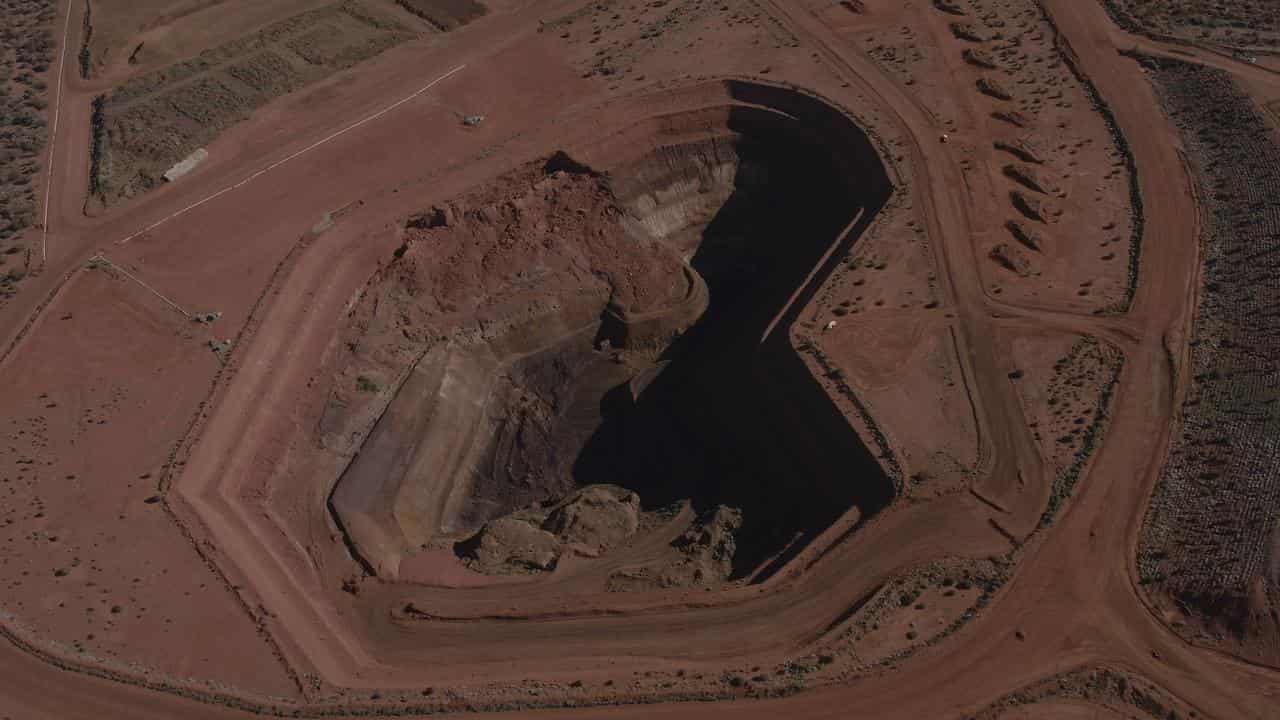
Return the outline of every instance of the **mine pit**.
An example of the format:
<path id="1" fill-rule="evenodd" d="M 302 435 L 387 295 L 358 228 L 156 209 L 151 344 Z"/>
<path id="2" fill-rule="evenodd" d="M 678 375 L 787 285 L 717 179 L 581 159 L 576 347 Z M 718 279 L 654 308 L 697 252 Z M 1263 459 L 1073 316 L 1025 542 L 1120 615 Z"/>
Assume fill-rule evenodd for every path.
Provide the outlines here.
<path id="1" fill-rule="evenodd" d="M 610 590 L 712 585 L 764 580 L 834 521 L 855 508 L 864 518 L 887 505 L 893 486 L 852 427 L 831 403 L 792 347 L 787 331 L 796 313 L 883 205 L 892 189 L 872 143 L 840 114 L 810 96 L 737 82 L 726 86 L 733 102 L 674 114 L 524 168 L 410 221 L 405 245 L 365 298 L 377 307 L 360 344 L 370 358 L 407 336 L 423 338 L 422 353 L 339 482 L 329 504 L 356 557 L 380 577 L 423 580 L 412 557 L 424 550 L 450 550 L 461 564 L 484 575 L 555 575 L 562 558 L 611 558 Z M 656 551 L 632 551 L 654 535 L 675 536 Z M 469 308 L 452 299 L 479 297 Z"/>

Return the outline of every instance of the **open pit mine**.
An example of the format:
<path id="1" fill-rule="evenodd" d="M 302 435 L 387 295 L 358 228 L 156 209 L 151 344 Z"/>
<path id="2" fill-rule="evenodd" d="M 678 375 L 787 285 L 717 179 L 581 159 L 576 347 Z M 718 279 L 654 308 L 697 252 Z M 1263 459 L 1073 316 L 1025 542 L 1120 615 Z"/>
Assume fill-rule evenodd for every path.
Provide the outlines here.
<path id="1" fill-rule="evenodd" d="M 1066 719 L 1275 718 L 1280 704 L 1280 472 L 1276 426 L 1275 189 L 1280 180 L 1280 15 L 1263 2 L 1087 0 L 276 0 L 12 0 L 0 3 L 5 78 L 0 158 L 0 719 L 416 717 Z"/>

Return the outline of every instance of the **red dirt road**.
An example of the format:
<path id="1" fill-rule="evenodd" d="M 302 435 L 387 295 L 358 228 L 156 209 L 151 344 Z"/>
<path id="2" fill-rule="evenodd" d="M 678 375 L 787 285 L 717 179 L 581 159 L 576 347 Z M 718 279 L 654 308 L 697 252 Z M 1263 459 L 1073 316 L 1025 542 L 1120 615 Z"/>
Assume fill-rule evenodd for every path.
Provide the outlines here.
<path id="1" fill-rule="evenodd" d="M 129 341 L 145 358 L 176 345 L 173 373 L 150 385 L 146 373 L 122 371 L 112 381 L 166 412 L 143 434 L 147 413 L 81 446 L 51 430 L 61 454 L 99 453 L 115 478 L 155 472 L 157 483 L 120 497 L 127 508 L 156 491 L 195 543 L 170 528 L 168 538 L 217 593 L 185 602 L 153 590 L 156 612 L 194 615 L 183 636 L 154 641 L 176 653 L 166 673 L 204 678 L 181 647 L 220 644 L 252 678 L 211 671 L 217 686 L 181 683 L 179 689 L 42 644 L 21 628 L 0 645 L 0 716 L 19 718 L 230 718 L 278 706 L 314 714 L 374 701 L 375 689 L 507 684 L 492 697 L 506 704 L 521 682 L 585 682 L 594 698 L 624 703 L 681 697 L 641 683 L 645 672 L 720 673 L 727 663 L 771 667 L 825 646 L 858 601 L 907 568 L 942 557 L 987 558 L 1020 546 L 1016 567 L 988 605 L 953 633 L 888 667 L 854 673 L 836 670 L 817 687 L 786 698 L 521 711 L 519 717 L 951 718 L 979 711 L 1043 680 L 1078 669 L 1107 668 L 1142 679 L 1206 718 L 1271 718 L 1280 704 L 1280 673 L 1184 642 L 1150 610 L 1135 582 L 1134 559 L 1146 502 L 1166 454 L 1174 411 L 1188 382 L 1184 361 L 1197 288 L 1197 209 L 1177 141 L 1138 65 L 1118 53 L 1140 42 L 1114 29 L 1098 2 L 1041 0 L 1063 43 L 1110 108 L 1136 162 L 1146 218 L 1139 284 L 1129 313 L 1095 316 L 1000 301 L 980 281 L 972 218 L 998 211 L 994 200 L 969 189 L 960 142 L 939 143 L 940 129 L 918 99 L 800 2 L 761 0 L 761 11 L 799 43 L 761 83 L 796 82 L 849 107 L 863 101 L 876 109 L 882 134 L 895 133 L 932 248 L 980 433 L 983 468 L 969 493 L 893 507 L 775 582 L 712 593 L 670 590 L 620 599 L 573 586 L 448 589 L 368 583 L 356 604 L 330 591 L 344 568 L 339 533 L 293 497 L 323 504 L 326 489 L 273 497 L 274 484 L 306 483 L 341 471 L 305 444 L 336 318 L 349 311 L 363 283 L 398 244 L 396 219 L 462 191 L 520 163 L 628 126 L 636 117 L 712 103 L 711 97 L 678 95 L 693 79 L 666 75 L 608 92 L 577 69 L 538 21 L 553 19 L 584 3 L 568 1 L 508 8 L 436 44 L 410 44 L 265 110 L 211 145 L 209 163 L 187 179 L 94 219 L 81 214 L 88 166 L 89 88 L 68 68 L 53 173 L 47 265 L 0 318 L 6 382 L 39 371 L 67 379 L 86 366 L 58 324 L 105 280 L 81 266 L 99 250 L 187 309 L 224 313 L 213 326 L 191 326 L 133 284 L 111 284 Z M 1106 433 L 1074 495 L 1050 527 L 1037 529 L 1054 480 L 1025 422 L 995 336 L 1029 327 L 1104 337 L 1125 355 Z M 486 124 L 467 131 L 438 106 L 415 100 L 121 246 L 118 241 L 395 101 L 461 64 L 467 67 L 430 92 L 448 106 L 483 109 Z M 700 76 L 753 75 L 759 63 L 729 47 L 686 69 Z M 207 340 L 236 339 L 229 364 L 221 366 L 204 345 Z M 114 641 L 121 661 L 156 664 L 122 637 Z M 1066 702 L 1031 717 L 1090 717 L 1084 709 Z M 309 233 L 325 212 L 347 208 L 331 230 Z M 400 611 L 406 603 L 430 609 L 436 620 L 416 621 Z M 1215 57 L 1196 58 L 1241 72 L 1261 73 Z M 653 96 L 674 107 L 645 107 Z M 308 544 L 289 534 L 302 526 Z"/>

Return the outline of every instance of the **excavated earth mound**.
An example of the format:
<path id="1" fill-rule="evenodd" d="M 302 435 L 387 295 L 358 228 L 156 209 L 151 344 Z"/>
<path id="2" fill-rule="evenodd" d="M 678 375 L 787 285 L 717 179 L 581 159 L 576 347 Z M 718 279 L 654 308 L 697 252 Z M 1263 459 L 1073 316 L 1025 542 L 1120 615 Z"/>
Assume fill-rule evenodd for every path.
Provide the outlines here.
<path id="1" fill-rule="evenodd" d="M 341 386 L 354 377 L 404 378 L 333 493 L 330 505 L 354 552 L 372 572 L 394 579 L 402 560 L 425 548 L 452 545 L 461 561 L 477 572 L 528 573 L 554 569 L 565 552 L 592 559 L 616 549 L 688 503 L 692 518 L 663 554 L 617 572 L 611 589 L 696 585 L 765 578 L 840 515 L 856 507 L 865 515 L 886 505 L 893 491 L 882 470 L 800 360 L 786 332 L 805 297 L 883 204 L 891 188 L 869 140 L 840 113 L 809 97 L 774 88 L 731 82 L 734 103 L 656 117 L 603 140 L 511 172 L 482 188 L 409 219 L 403 247 L 370 284 L 354 314 L 347 345 L 355 351 Z M 377 400 L 349 391 L 334 395 L 331 430 Z"/>

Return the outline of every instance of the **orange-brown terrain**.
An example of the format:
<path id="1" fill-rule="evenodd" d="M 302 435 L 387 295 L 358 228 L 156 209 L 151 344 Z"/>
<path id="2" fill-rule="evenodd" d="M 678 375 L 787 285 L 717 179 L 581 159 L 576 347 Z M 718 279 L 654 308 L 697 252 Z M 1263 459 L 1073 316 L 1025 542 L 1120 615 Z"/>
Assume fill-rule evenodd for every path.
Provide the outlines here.
<path id="1" fill-rule="evenodd" d="M 1280 453 L 1276 227 L 1280 227 L 1280 26 L 1266 2 L 1057 0 L 0 0 L 4 110 L 0 138 L 0 718 L 334 717 L 498 713 L 521 717 L 1276 718 L 1280 704 Z"/>

